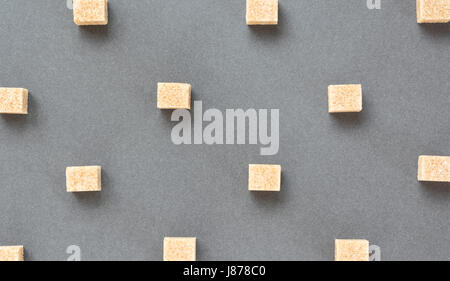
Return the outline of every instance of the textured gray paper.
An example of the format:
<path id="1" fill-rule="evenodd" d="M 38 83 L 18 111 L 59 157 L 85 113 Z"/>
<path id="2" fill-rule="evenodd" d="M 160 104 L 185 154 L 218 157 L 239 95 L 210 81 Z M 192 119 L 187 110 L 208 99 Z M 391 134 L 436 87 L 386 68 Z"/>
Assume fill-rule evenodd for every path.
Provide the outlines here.
<path id="1" fill-rule="evenodd" d="M 415 0 L 381 0 L 381 9 L 367 9 L 366 0 L 280 0 L 279 25 L 274 27 L 250 27 L 245 24 L 245 0 L 110 0 L 108 27 L 79 27 L 73 23 L 72 12 L 63 0 L 0 0 L 0 86 L 30 88 L 29 116 L 0 116 L 0 245 L 24 244 L 27 260 L 67 260 L 67 246 L 79 245 L 82 260 L 162 260 L 163 236 L 196 236 L 198 240 L 198 260 L 333 260 L 335 238 L 363 238 L 380 247 L 382 260 L 450 260 L 450 185 L 445 183 L 417 183 L 417 159 L 420 154 L 450 155 L 450 24 L 417 25 Z M 276 156 L 259 156 L 259 145 L 173 145 L 170 136 L 174 122 L 170 121 L 170 113 L 156 109 L 156 84 L 165 81 L 190 82 L 193 88 L 193 99 L 203 101 L 203 108 L 280 109 L 280 150 Z M 363 112 L 359 114 L 329 115 L 327 105 L 328 84 L 363 83 Z M 103 167 L 103 189 L 102 193 L 70 194 L 65 191 L 65 166 L 97 164 Z M 252 193 L 247 191 L 248 163 L 270 163 L 283 165 L 281 193 Z"/>

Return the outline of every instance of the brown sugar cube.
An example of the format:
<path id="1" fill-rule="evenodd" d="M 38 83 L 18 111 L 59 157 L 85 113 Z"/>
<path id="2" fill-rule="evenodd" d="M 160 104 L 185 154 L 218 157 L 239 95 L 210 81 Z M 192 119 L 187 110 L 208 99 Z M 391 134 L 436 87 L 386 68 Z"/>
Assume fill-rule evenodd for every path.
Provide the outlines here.
<path id="1" fill-rule="evenodd" d="M 21 88 L 0 88 L 0 113 L 5 114 L 28 114 L 28 90 Z"/>
<path id="2" fill-rule="evenodd" d="M 108 25 L 108 4 L 107 0 L 73 0 L 73 8 L 74 22 L 78 25 Z"/>
<path id="3" fill-rule="evenodd" d="M 278 0 L 246 0 L 246 19 L 247 25 L 278 25 Z"/>
<path id="4" fill-rule="evenodd" d="M 362 110 L 362 86 L 359 84 L 352 85 L 330 85 L 328 88 L 328 93 L 329 113 L 359 112 L 363 111 Z"/>
<path id="5" fill-rule="evenodd" d="M 448 182 L 450 182 L 450 156 L 429 156 L 423 155 L 419 156 L 418 165 L 418 180 L 421 181 Z"/>
<path id="6" fill-rule="evenodd" d="M 369 261 L 369 241 L 365 240 L 361 240 L 339 239 L 335 239 L 335 261 Z"/>
<path id="7" fill-rule="evenodd" d="M 101 166 L 83 166 L 79 167 L 66 167 L 66 184 L 67 192 L 82 192 L 97 191 L 101 191 Z"/>
<path id="8" fill-rule="evenodd" d="M 450 0 L 417 0 L 417 23 L 446 23 L 450 22 Z"/>
<path id="9" fill-rule="evenodd" d="M 24 247 L 22 246 L 0 246 L 0 261 L 24 261 Z"/>
<path id="10" fill-rule="evenodd" d="M 161 109 L 190 109 L 191 105 L 191 85 L 183 83 L 158 83 L 157 102 L 157 107 Z"/>
<path id="11" fill-rule="evenodd" d="M 164 240 L 164 258 L 163 256 L 164 261 L 196 261 L 196 237 L 165 237 Z"/>
<path id="12" fill-rule="evenodd" d="M 280 191 L 281 177 L 281 165 L 269 165 L 249 164 L 249 191 Z"/>

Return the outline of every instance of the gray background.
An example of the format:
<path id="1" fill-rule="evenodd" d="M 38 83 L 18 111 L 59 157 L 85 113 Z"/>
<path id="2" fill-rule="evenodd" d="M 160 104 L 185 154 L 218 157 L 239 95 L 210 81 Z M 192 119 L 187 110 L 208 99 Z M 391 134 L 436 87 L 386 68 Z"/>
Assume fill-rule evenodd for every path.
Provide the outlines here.
<path id="1" fill-rule="evenodd" d="M 73 23 L 72 13 L 63 0 L 0 0 L 0 86 L 23 87 L 31 90 L 28 116 L 0 116 L 0 245 L 25 244 L 27 260 L 66 260 L 66 247 L 73 244 L 81 247 L 83 260 L 162 260 L 163 236 L 197 236 L 199 260 L 333 260 L 335 238 L 364 238 L 381 247 L 382 260 L 450 260 L 450 186 L 446 183 L 417 183 L 417 159 L 420 154 L 450 155 L 450 149 L 450 24 L 417 25 L 415 0 L 382 0 L 382 10 L 368 10 L 365 0 L 318 0 L 314 1 L 280 0 L 279 25 L 275 27 L 248 27 L 245 23 L 245 0 L 110 0 L 108 27 L 79 27 Z M 260 156 L 257 145 L 173 145 L 170 138 L 171 128 L 170 113 L 156 109 L 156 83 L 163 81 L 190 82 L 193 87 L 193 100 L 203 100 L 203 108 L 280 108 L 280 152 L 274 156 Z M 363 83 L 364 111 L 359 114 L 330 115 L 327 111 L 327 85 L 344 83 Z M 65 166 L 95 164 L 103 167 L 103 189 L 102 193 L 70 194 L 65 191 Z M 247 191 L 248 163 L 274 163 L 282 165 L 282 191 L 278 193 L 251 193 Z"/>

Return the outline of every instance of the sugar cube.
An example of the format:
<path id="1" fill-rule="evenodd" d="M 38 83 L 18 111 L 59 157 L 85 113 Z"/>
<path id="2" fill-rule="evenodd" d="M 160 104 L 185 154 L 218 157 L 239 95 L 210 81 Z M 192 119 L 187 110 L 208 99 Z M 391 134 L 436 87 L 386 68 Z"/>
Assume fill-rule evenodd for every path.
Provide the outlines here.
<path id="1" fill-rule="evenodd" d="M 73 10 L 74 22 L 78 25 L 108 25 L 108 0 L 73 0 Z"/>
<path id="2" fill-rule="evenodd" d="M 363 111 L 362 110 L 362 86 L 359 84 L 350 85 L 330 85 L 328 88 L 328 97 L 329 113 L 359 112 Z"/>
<path id="3" fill-rule="evenodd" d="M 278 25 L 278 0 L 246 0 L 246 19 L 247 25 Z"/>
<path id="4" fill-rule="evenodd" d="M 0 113 L 5 114 L 28 114 L 28 90 L 21 88 L 0 88 Z"/>
<path id="5" fill-rule="evenodd" d="M 24 261 L 24 247 L 22 246 L 0 246 L 0 261 Z"/>
<path id="6" fill-rule="evenodd" d="M 157 103 L 157 107 L 161 109 L 190 109 L 191 105 L 191 85 L 183 83 L 158 83 Z"/>
<path id="7" fill-rule="evenodd" d="M 445 23 L 450 22 L 450 0 L 417 0 L 417 23 Z"/>
<path id="8" fill-rule="evenodd" d="M 281 179 L 281 165 L 269 165 L 253 164 L 249 164 L 249 191 L 280 191 Z"/>
<path id="9" fill-rule="evenodd" d="M 101 166 L 81 166 L 77 167 L 66 167 L 66 184 L 67 192 L 80 192 L 101 191 Z"/>
<path id="10" fill-rule="evenodd" d="M 335 239 L 335 261 L 369 261 L 369 241 L 365 240 L 340 239 L 339 239 Z"/>
<path id="11" fill-rule="evenodd" d="M 447 182 L 450 182 L 450 156 L 436 156 L 420 155 L 418 162 L 418 180 L 421 181 Z"/>
<path id="12" fill-rule="evenodd" d="M 163 256 L 164 261 L 196 261 L 196 237 L 165 237 L 164 240 L 164 258 Z"/>

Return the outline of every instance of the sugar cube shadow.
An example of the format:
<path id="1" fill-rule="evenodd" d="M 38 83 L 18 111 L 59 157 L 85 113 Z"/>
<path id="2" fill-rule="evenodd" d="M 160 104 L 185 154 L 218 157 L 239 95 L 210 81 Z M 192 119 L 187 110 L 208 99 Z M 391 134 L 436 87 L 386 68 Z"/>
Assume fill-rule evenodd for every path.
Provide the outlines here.
<path id="1" fill-rule="evenodd" d="M 330 118 L 333 122 L 335 124 L 342 128 L 346 129 L 362 127 L 370 119 L 369 116 L 371 112 L 371 107 L 370 102 L 366 97 L 363 102 L 363 108 L 361 112 L 336 113 L 328 113 L 330 116 Z"/>
<path id="2" fill-rule="evenodd" d="M 108 3 L 108 25 L 86 25 L 78 26 L 79 30 L 79 33 L 83 40 L 89 40 L 90 42 L 101 43 L 106 43 L 112 39 L 111 35 L 111 31 L 115 29 L 111 28 L 115 24 L 114 11 L 111 7 L 111 3 Z"/>
<path id="3" fill-rule="evenodd" d="M 265 191 L 249 191 L 251 194 L 251 199 L 255 202 L 262 207 L 269 208 L 273 208 L 278 206 L 286 202 L 288 198 L 289 192 L 289 182 L 287 177 L 284 172 L 281 172 L 281 184 L 279 192 Z"/>
<path id="4" fill-rule="evenodd" d="M 284 13 L 283 9 L 280 4 L 279 6 L 278 15 L 278 24 L 276 25 L 248 25 L 249 30 L 251 31 L 251 35 L 255 37 L 256 39 L 271 42 L 273 42 L 274 39 L 282 36 L 285 30 L 284 21 L 284 16 L 283 18 Z"/>
<path id="5" fill-rule="evenodd" d="M 160 111 L 160 114 L 166 123 L 170 125 L 171 128 L 175 123 L 176 122 L 171 121 L 171 119 L 172 113 L 177 109 L 161 109 L 157 108 L 158 111 Z M 192 89 L 191 92 L 191 109 L 187 111 L 191 112 L 191 125 L 193 125 L 193 103 L 195 99 L 195 93 Z M 157 107 L 155 103 L 155 108 Z"/>
<path id="6" fill-rule="evenodd" d="M 36 127 L 39 121 L 39 105 L 37 101 L 32 96 L 30 91 L 28 95 L 28 114 L 1 114 L 1 118 L 4 124 L 9 127 L 19 132 L 23 132 L 26 128 L 31 127 Z"/>
<path id="7" fill-rule="evenodd" d="M 433 200 L 443 201 L 447 202 L 450 198 L 450 182 L 420 182 L 421 191 L 427 195 L 427 196 Z"/>
<path id="8" fill-rule="evenodd" d="M 105 205 L 108 201 L 111 196 L 111 185 L 112 187 L 111 181 L 108 175 L 102 167 L 101 174 L 102 190 L 98 192 L 74 192 L 73 194 L 77 201 L 82 205 L 88 208 L 96 208 Z"/>
<path id="9" fill-rule="evenodd" d="M 199 240 L 197 237 L 196 244 L 196 260 L 198 261 L 202 261 L 205 256 L 205 249 L 202 244 L 200 240 L 200 244 L 199 241 Z"/>
<path id="10" fill-rule="evenodd" d="M 32 253 L 28 250 L 27 249 L 25 244 L 24 248 L 24 252 L 23 253 L 24 257 L 24 261 L 33 261 L 34 259 Z"/>
<path id="11" fill-rule="evenodd" d="M 450 39 L 450 24 L 440 24 L 435 23 L 437 24 L 420 24 L 419 30 L 420 34 L 424 36 L 427 40 L 437 43 L 441 44 L 446 45 Z"/>
<path id="12" fill-rule="evenodd" d="M 109 34 L 109 29 L 108 25 L 102 26 L 81 26 L 79 27 L 80 31 L 80 35 L 82 38 L 82 40 L 87 40 L 90 42 L 101 43 L 105 43 L 111 38 L 107 35 Z"/>
<path id="13" fill-rule="evenodd" d="M 353 128 L 362 126 L 362 124 L 366 121 L 365 114 L 362 112 L 358 113 L 336 113 L 330 114 L 331 116 L 330 118 L 338 125 L 343 128 Z"/>
<path id="14" fill-rule="evenodd" d="M 421 32 L 427 35 L 438 38 L 447 38 L 447 40 L 450 36 L 450 23 L 423 23 L 425 24 L 420 24 L 419 23 Z"/>

